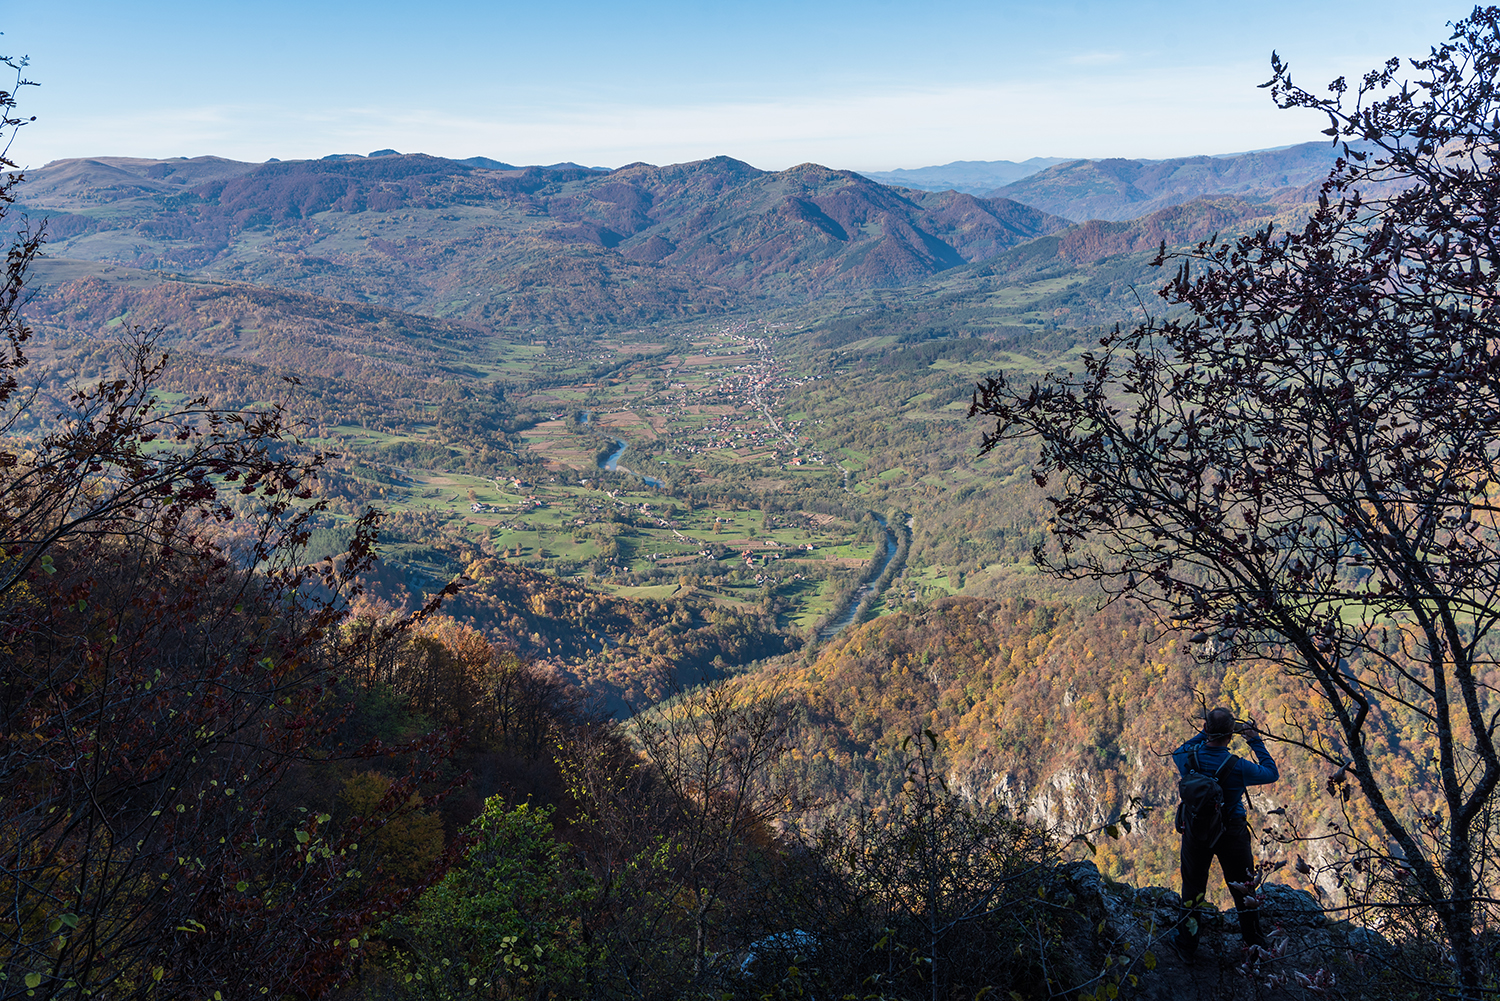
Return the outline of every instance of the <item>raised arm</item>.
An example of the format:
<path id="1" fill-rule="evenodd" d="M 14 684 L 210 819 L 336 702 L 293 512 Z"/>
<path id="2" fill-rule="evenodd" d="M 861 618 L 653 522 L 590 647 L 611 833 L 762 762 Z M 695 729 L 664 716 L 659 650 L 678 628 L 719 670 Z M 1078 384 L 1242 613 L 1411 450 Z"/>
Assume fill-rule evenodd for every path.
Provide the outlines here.
<path id="1" fill-rule="evenodd" d="M 1257 760 L 1255 764 L 1240 757 L 1238 766 L 1241 780 L 1245 786 L 1274 783 L 1279 777 L 1279 769 L 1269 752 L 1253 720 L 1249 720 L 1243 723 L 1236 723 L 1236 731 L 1246 740 Z"/>

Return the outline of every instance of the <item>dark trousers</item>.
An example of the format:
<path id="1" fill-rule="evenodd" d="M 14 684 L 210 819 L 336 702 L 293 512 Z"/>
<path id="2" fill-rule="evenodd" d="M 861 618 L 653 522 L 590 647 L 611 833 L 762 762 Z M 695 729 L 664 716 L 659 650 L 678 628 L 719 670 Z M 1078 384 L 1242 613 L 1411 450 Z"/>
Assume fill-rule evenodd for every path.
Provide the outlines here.
<path id="1" fill-rule="evenodd" d="M 1254 867 L 1250 832 L 1245 817 L 1228 819 L 1223 834 L 1211 849 L 1191 844 L 1184 837 L 1181 848 L 1181 871 L 1184 917 L 1196 917 L 1189 909 L 1203 904 L 1211 862 L 1216 856 L 1238 912 L 1242 938 L 1246 944 L 1265 945 L 1265 939 L 1259 923 L 1258 911 L 1243 905 L 1245 890 L 1236 890 L 1232 884 L 1248 884 L 1253 877 Z M 1184 921 L 1178 932 L 1178 946 L 1189 954 L 1198 947 L 1198 929 Z"/>

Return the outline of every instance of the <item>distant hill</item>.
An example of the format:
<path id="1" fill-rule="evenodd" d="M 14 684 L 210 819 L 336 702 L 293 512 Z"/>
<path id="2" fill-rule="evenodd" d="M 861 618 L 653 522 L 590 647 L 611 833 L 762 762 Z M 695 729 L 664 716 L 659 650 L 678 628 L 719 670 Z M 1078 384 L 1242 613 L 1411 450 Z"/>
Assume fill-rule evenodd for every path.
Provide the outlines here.
<path id="1" fill-rule="evenodd" d="M 379 156 L 248 164 L 214 158 L 174 161 L 97 158 L 57 161 L 33 173 L 23 193 L 30 214 L 47 216 L 54 256 L 272 285 L 349 301 L 379 301 L 391 307 L 502 325 L 587 322 L 637 323 L 682 313 L 721 311 L 732 297 L 748 293 L 796 302 L 829 291 L 900 287 L 1067 227 L 1066 220 L 1007 199 L 890 188 L 859 175 L 810 164 L 772 173 L 726 157 L 669 166 L 633 164 L 610 172 L 568 164 L 508 169 L 497 161 L 460 161 L 378 150 Z"/>
<path id="2" fill-rule="evenodd" d="M 104 156 L 53 161 L 40 168 L 26 172 L 25 193 L 34 205 L 67 205 L 77 209 L 134 197 L 156 195 L 174 195 L 199 184 L 227 180 L 255 170 L 260 165 L 210 156 L 161 160 L 141 158 Z"/>
<path id="3" fill-rule="evenodd" d="M 982 196 L 996 188 L 1024 178 L 1053 165 L 1068 162 L 1068 158 L 1048 157 L 1034 157 L 1021 162 L 1005 160 L 989 161 L 954 161 L 948 164 L 909 169 L 904 168 L 888 171 L 861 171 L 861 175 L 888 185 L 934 191 L 953 190 Z"/>
<path id="4" fill-rule="evenodd" d="M 1094 219 L 1006 253 L 996 262 L 1057 256 L 1077 264 L 1088 264 L 1111 256 L 1156 250 L 1164 240 L 1169 247 L 1189 245 L 1210 238 L 1215 234 L 1228 235 L 1263 225 L 1278 213 L 1280 206 L 1267 202 L 1232 196 L 1214 198 L 1199 198 L 1171 205 L 1140 217 L 1122 221 Z"/>
<path id="5" fill-rule="evenodd" d="M 179 195 L 200 185 L 220 183 L 264 169 L 296 171 L 299 165 L 372 160 L 404 156 L 393 150 L 377 150 L 364 157 L 357 154 L 334 154 L 317 161 L 283 161 L 275 159 L 259 164 L 211 156 L 165 159 L 102 156 L 59 160 L 26 172 L 26 192 L 33 205 L 49 207 L 67 205 L 79 209 L 136 197 Z M 599 173 L 608 171 L 567 163 L 533 167 L 520 167 L 480 155 L 453 162 L 472 168 L 503 171 L 548 170 L 581 170 Z"/>
<path id="6" fill-rule="evenodd" d="M 1004 197 L 1076 221 L 1095 219 L 1114 221 L 1134 219 L 1167 207 L 1199 198 L 1226 195 L 1267 195 L 1285 189 L 1302 189 L 1322 182 L 1342 152 L 1342 147 L 1323 142 L 1311 142 L 1280 149 L 1250 152 L 1228 156 L 1197 156 L 1155 161 L 1123 159 L 1077 160 L 1057 164 L 987 192 L 988 197 Z"/>

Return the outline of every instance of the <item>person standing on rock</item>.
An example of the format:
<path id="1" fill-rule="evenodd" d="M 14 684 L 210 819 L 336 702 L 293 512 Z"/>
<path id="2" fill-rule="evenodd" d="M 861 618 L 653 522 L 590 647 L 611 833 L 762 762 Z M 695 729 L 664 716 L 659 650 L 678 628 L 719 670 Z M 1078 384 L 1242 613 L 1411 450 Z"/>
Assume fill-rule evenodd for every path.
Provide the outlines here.
<path id="1" fill-rule="evenodd" d="M 1237 721 L 1229 710 L 1221 707 L 1208 712 L 1202 731 L 1172 752 L 1179 774 L 1185 777 L 1190 770 L 1216 777 L 1223 791 L 1223 833 L 1209 845 L 1196 842 L 1184 832 L 1181 850 L 1182 901 L 1185 909 L 1203 905 L 1211 862 L 1216 856 L 1238 911 L 1241 934 L 1246 945 L 1266 946 L 1257 911 L 1243 902 L 1249 887 L 1254 885 L 1255 867 L 1244 796 L 1247 786 L 1274 783 L 1280 774 L 1253 720 Z M 1183 958 L 1190 961 L 1199 945 L 1197 921 L 1184 920 L 1177 931 L 1176 945 Z M 1236 734 L 1243 736 L 1256 757 L 1256 763 L 1232 754 L 1228 748 Z M 1184 917 L 1195 917 L 1190 909 Z"/>

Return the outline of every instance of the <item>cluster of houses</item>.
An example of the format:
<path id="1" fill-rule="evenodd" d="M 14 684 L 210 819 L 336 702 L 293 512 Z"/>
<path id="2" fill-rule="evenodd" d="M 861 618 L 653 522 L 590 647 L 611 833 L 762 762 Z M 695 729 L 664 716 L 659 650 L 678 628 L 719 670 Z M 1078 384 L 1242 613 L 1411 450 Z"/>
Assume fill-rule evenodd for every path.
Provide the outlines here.
<path id="1" fill-rule="evenodd" d="M 773 414 L 786 388 L 804 384 L 817 378 L 794 378 L 775 359 L 768 340 L 724 330 L 720 333 L 744 347 L 721 353 L 755 355 L 755 361 L 736 366 L 711 386 L 691 393 L 685 383 L 672 383 L 672 388 L 683 390 L 682 405 L 734 406 L 737 412 L 724 414 L 712 424 L 673 434 L 672 451 L 690 457 L 709 451 L 729 449 L 773 450 L 773 458 L 787 466 L 801 466 L 812 463 L 827 463 L 824 455 L 806 445 L 801 435 L 802 421 L 782 424 Z"/>

